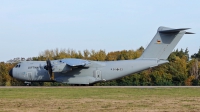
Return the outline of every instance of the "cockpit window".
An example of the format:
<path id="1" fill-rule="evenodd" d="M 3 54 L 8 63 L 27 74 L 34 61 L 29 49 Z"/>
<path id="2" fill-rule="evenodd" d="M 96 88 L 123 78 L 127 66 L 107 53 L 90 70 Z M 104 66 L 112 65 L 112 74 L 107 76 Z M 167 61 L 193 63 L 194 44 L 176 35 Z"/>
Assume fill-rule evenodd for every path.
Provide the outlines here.
<path id="1" fill-rule="evenodd" d="M 19 68 L 20 66 L 20 64 L 18 64 L 14 67 Z"/>

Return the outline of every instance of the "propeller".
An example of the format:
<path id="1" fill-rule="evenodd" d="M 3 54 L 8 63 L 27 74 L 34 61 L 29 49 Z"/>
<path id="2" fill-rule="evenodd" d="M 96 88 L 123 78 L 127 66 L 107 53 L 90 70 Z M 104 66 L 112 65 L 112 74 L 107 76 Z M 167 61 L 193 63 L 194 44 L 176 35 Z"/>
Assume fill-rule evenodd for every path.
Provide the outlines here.
<path id="1" fill-rule="evenodd" d="M 50 60 L 48 60 L 50 59 L 46 60 L 47 66 L 46 67 L 46 71 L 47 69 L 51 79 L 53 79 L 52 75 L 53 76 L 52 70 L 52 66 Z"/>

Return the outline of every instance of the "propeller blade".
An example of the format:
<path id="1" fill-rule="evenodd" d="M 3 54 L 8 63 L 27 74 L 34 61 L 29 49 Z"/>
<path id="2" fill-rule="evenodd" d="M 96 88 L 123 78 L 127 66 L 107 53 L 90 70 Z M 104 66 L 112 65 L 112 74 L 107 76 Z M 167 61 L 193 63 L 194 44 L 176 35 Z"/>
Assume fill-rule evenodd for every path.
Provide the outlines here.
<path id="1" fill-rule="evenodd" d="M 48 60 L 50 59 L 46 60 L 47 65 L 46 69 L 47 68 L 49 74 L 51 79 L 53 79 L 52 75 L 53 76 L 52 70 L 52 66 L 50 60 Z"/>

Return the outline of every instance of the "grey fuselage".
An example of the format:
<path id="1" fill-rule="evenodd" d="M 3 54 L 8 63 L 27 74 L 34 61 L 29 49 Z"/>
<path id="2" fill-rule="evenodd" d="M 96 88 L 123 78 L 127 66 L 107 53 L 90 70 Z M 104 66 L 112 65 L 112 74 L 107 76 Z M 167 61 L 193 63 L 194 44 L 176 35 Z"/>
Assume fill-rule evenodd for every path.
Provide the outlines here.
<path id="1" fill-rule="evenodd" d="M 74 84 L 88 84 L 95 83 L 101 81 L 106 81 L 115 79 L 141 71 L 168 62 L 167 60 L 147 59 L 141 59 L 139 58 L 135 60 L 131 60 L 111 61 L 104 61 L 106 62 L 100 61 L 90 61 L 90 63 L 89 67 L 78 67 L 72 68 L 72 70 L 65 73 L 59 72 L 55 72 L 54 75 L 54 80 L 51 80 L 50 76 L 48 72 L 44 67 L 45 65 L 46 67 L 46 61 L 24 61 L 20 62 L 17 66 L 12 69 L 12 76 L 20 80 L 28 81 L 33 82 L 37 82 L 54 81 L 63 83 Z M 59 63 L 59 60 L 52 60 L 50 63 L 55 64 Z"/>

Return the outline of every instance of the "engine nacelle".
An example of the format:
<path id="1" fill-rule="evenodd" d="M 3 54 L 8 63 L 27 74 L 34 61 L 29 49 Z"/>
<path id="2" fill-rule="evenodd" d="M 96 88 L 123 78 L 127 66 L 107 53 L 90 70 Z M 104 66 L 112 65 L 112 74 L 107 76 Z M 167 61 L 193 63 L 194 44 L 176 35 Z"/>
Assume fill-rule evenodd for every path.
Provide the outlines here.
<path id="1" fill-rule="evenodd" d="M 53 65 L 52 69 L 54 73 L 55 72 L 63 72 L 64 73 L 72 70 L 73 69 L 69 66 L 65 64 L 67 63 L 58 63 L 60 64 Z"/>

